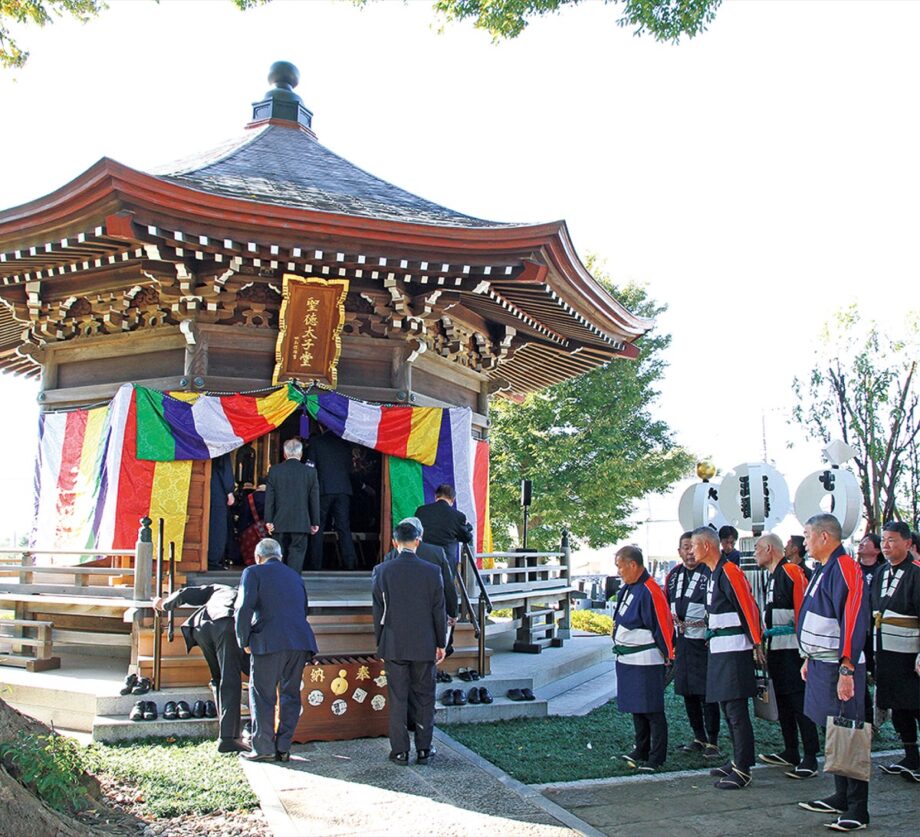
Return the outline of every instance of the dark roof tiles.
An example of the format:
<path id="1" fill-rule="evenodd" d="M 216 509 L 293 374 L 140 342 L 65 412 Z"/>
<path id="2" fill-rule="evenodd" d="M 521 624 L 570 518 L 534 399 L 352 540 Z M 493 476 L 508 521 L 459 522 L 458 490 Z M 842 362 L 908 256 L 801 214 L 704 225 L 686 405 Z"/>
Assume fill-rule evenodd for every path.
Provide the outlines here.
<path id="1" fill-rule="evenodd" d="M 514 226 L 481 219 L 459 213 L 417 196 L 374 176 L 332 152 L 301 129 L 274 124 L 266 124 L 249 130 L 245 135 L 191 159 L 175 163 L 154 174 L 168 181 L 210 193 L 259 202 L 360 217 L 453 227 L 493 227 Z"/>

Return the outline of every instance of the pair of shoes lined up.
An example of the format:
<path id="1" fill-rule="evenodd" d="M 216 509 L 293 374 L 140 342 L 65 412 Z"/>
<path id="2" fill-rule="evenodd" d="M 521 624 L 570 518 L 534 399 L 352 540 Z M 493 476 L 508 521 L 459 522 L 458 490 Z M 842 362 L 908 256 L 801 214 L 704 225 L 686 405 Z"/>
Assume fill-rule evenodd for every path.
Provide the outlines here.
<path id="1" fill-rule="evenodd" d="M 421 765 L 427 765 L 436 754 L 437 751 L 433 748 L 418 750 L 416 754 L 416 764 Z M 409 753 L 405 752 L 391 752 L 388 758 L 393 763 L 400 766 L 409 766 Z"/>
<path id="2" fill-rule="evenodd" d="M 197 700 L 192 707 L 184 700 L 177 701 L 167 701 L 163 708 L 162 718 L 167 721 L 184 720 L 191 718 L 199 719 L 204 718 L 213 719 L 217 718 L 217 711 L 216 704 L 211 700 L 206 701 Z M 152 701 L 138 701 L 129 713 L 129 719 L 133 721 L 146 720 L 155 720 L 158 716 L 158 711 L 156 703 Z"/>
<path id="3" fill-rule="evenodd" d="M 535 700 L 535 696 L 530 688 L 524 688 L 522 689 L 514 688 L 507 691 L 507 697 L 513 701 L 531 701 Z"/>
<path id="4" fill-rule="evenodd" d="M 916 764 L 905 757 L 901 761 L 886 765 L 879 765 L 879 769 L 883 772 L 889 775 L 899 775 L 908 781 L 920 783 L 920 765 Z"/>
<path id="5" fill-rule="evenodd" d="M 125 678 L 120 693 L 123 697 L 129 694 L 140 695 L 145 694 L 150 691 L 152 687 L 151 679 L 144 677 L 139 678 L 136 674 L 130 673 Z"/>
<path id="6" fill-rule="evenodd" d="M 436 682 L 443 683 L 447 683 L 452 682 L 452 676 L 448 672 L 439 670 L 436 673 Z"/>
<path id="7" fill-rule="evenodd" d="M 463 668 L 459 668 L 457 672 L 457 677 L 461 680 L 465 682 L 478 681 L 483 676 L 475 669 Z"/>

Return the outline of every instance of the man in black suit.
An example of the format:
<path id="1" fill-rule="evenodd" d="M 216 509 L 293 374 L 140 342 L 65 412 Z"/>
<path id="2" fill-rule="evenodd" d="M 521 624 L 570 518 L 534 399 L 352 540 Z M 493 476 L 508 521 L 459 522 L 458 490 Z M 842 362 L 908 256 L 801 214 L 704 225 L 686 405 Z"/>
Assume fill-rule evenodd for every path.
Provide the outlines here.
<path id="1" fill-rule="evenodd" d="M 393 541 L 400 554 L 397 558 L 377 565 L 373 572 L 373 612 L 378 656 L 385 661 L 389 700 L 389 718 L 390 760 L 401 765 L 409 764 L 409 717 L 414 723 L 417 764 L 427 764 L 434 754 L 431 744 L 433 730 L 435 689 L 434 667 L 444 659 L 447 636 L 447 620 L 442 579 L 439 569 L 416 556 L 421 534 L 413 524 L 404 521 L 395 528 Z"/>
<path id="2" fill-rule="evenodd" d="M 310 563 L 310 569 L 321 569 L 324 543 L 323 538 L 331 516 L 333 525 L 337 534 L 345 569 L 352 570 L 356 568 L 357 560 L 351 531 L 350 510 L 352 491 L 351 477 L 352 465 L 352 450 L 350 444 L 320 425 L 320 431 L 311 437 L 308 454 L 315 466 L 319 476 L 320 505 L 319 530 L 312 540 Z"/>
<path id="3" fill-rule="evenodd" d="M 458 604 L 452 567 L 446 558 L 443 548 L 420 540 L 416 552 L 417 557 L 437 567 L 442 577 L 442 581 L 445 593 L 445 604 L 449 627 L 456 624 L 458 613 Z M 419 533 L 420 538 L 424 540 L 424 528 L 418 518 L 414 517 L 404 518 L 399 524 L 407 523 L 415 526 Z M 399 557 L 399 550 L 394 547 L 383 558 L 384 563 Z"/>
<path id="4" fill-rule="evenodd" d="M 199 608 L 180 626 L 189 654 L 196 645 L 200 647 L 211 674 L 211 686 L 217 698 L 219 725 L 218 751 L 224 753 L 248 750 L 241 742 L 241 673 L 249 671 L 249 658 L 238 645 L 234 630 L 234 609 L 238 588 L 219 584 L 185 587 L 166 598 L 155 597 L 152 604 L 155 609 L 169 612 L 179 607 L 189 605 Z"/>
<path id="5" fill-rule="evenodd" d="M 460 561 L 459 543 L 472 543 L 472 529 L 466 518 L 465 514 L 454 508 L 456 493 L 454 487 L 448 484 L 442 484 L 436 489 L 435 502 L 420 506 L 416 510 L 415 516 L 420 520 L 424 528 L 427 543 L 442 547 L 450 563 L 455 567 Z"/>
<path id="6" fill-rule="evenodd" d="M 318 481 L 315 468 L 300 462 L 304 447 L 299 439 L 293 438 L 283 443 L 284 461 L 271 467 L 266 482 L 264 521 L 268 532 L 278 539 L 285 556 L 285 563 L 299 575 L 302 571 L 310 534 L 315 534 L 319 529 L 320 514 Z"/>
<path id="7" fill-rule="evenodd" d="M 253 761 L 288 761 L 293 734 L 301 711 L 301 681 L 304 667 L 317 650 L 315 637 L 307 619 L 308 600 L 301 576 L 281 562 L 281 547 L 275 539 L 265 538 L 255 548 L 256 564 L 244 570 L 236 603 L 235 628 L 239 646 L 252 655 L 249 689 L 252 724 L 251 752 L 242 755 Z M 278 707 L 278 726 L 275 732 L 276 703 Z"/>

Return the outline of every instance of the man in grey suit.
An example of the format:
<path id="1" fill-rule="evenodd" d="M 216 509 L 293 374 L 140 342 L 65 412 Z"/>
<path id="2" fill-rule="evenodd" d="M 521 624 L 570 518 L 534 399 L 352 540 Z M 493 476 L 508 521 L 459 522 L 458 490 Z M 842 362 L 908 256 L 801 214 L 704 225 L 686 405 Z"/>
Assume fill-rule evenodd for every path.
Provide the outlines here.
<path id="1" fill-rule="evenodd" d="M 249 688 L 252 723 L 251 752 L 240 755 L 253 761 L 288 761 L 293 734 L 301 711 L 300 687 L 304 666 L 317 650 L 314 634 L 307 620 L 308 598 L 300 575 L 281 562 L 282 552 L 277 541 L 266 537 L 255 548 L 255 564 L 244 570 L 236 603 L 235 628 L 239 646 L 252 656 Z M 280 705 L 278 727 L 275 731 L 275 714 L 276 702 Z"/>
<path id="2" fill-rule="evenodd" d="M 378 655 L 385 662 L 389 700 L 389 718 L 390 760 L 399 765 L 409 764 L 409 716 L 414 721 L 417 764 L 427 764 L 434 754 L 431 744 L 433 730 L 435 689 L 434 667 L 444 659 L 447 636 L 447 620 L 441 574 L 437 567 L 419 558 L 416 553 L 421 534 L 416 526 L 404 520 L 395 529 L 393 539 L 399 554 L 397 558 L 378 565 L 373 572 L 373 612 Z"/>
<path id="3" fill-rule="evenodd" d="M 300 461 L 303 451 L 302 442 L 295 437 L 283 443 L 284 461 L 271 467 L 266 482 L 264 521 L 268 532 L 277 538 L 284 552 L 286 564 L 298 574 L 302 571 L 310 534 L 315 534 L 319 528 L 320 514 L 318 481 L 315 468 Z"/>

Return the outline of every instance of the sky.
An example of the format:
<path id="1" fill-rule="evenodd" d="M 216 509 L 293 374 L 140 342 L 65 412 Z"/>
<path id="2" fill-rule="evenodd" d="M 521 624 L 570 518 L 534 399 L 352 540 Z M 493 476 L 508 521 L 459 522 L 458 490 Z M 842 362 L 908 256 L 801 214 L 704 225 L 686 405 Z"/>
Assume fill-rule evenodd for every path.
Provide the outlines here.
<path id="1" fill-rule="evenodd" d="M 110 0 L 110 10 L 86 25 L 61 20 L 43 30 L 17 29 L 32 54 L 25 70 L 0 72 L 0 102 L 5 130 L 0 141 L 0 209 L 31 200 L 62 186 L 104 155 L 142 169 L 194 154 L 239 133 L 266 90 L 269 64 L 283 58 L 300 67 L 302 96 L 320 141 L 351 161 L 419 195 L 479 217 L 523 223 L 565 219 L 581 257 L 596 253 L 616 283 L 637 282 L 669 307 L 657 327 L 673 336 L 660 396 L 650 409 L 674 428 L 675 441 L 724 470 L 767 457 L 787 476 L 792 494 L 800 479 L 823 464 L 819 447 L 788 425 L 793 377 L 808 373 L 822 324 L 838 308 L 856 302 L 865 315 L 896 331 L 918 285 L 917 232 L 920 227 L 920 111 L 916 106 L 920 3 L 728 0 L 707 33 L 678 45 L 660 44 L 616 26 L 617 7 L 590 1 L 533 23 L 514 41 L 497 44 L 467 23 L 450 24 L 442 32 L 427 0 L 370 3 L 364 10 L 345 2 L 279 2 L 241 13 L 227 0 L 200 2 Z M 10 441 L 0 476 L 0 535 L 29 526 L 37 387 L 0 374 L 0 431 Z M 635 540 L 654 554 L 671 554 L 679 531 L 674 494 L 638 504 Z"/>

